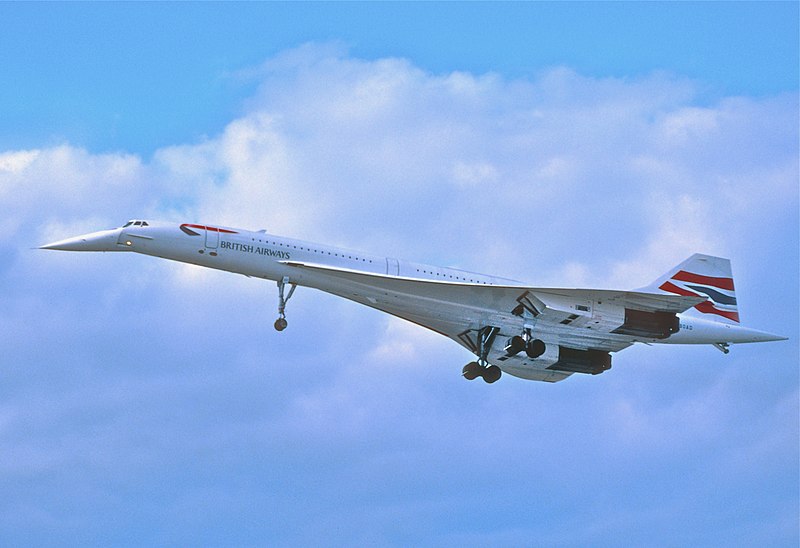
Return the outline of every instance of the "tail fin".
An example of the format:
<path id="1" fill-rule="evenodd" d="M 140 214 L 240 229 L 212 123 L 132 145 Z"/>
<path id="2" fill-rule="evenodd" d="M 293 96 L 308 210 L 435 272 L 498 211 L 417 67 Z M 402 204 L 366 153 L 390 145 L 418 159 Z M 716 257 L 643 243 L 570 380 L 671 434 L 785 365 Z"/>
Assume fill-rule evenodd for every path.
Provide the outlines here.
<path id="1" fill-rule="evenodd" d="M 640 291 L 646 292 L 669 293 L 687 296 L 703 297 L 707 299 L 685 313 L 701 316 L 707 319 L 727 323 L 739 323 L 739 316 L 733 281 L 730 259 L 700 254 L 695 254 Z"/>

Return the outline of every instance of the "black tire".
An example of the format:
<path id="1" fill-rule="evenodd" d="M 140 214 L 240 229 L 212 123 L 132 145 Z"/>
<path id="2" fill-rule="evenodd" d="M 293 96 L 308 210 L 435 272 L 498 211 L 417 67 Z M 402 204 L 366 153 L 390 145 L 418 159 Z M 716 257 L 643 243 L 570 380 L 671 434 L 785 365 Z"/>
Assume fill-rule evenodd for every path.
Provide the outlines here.
<path id="1" fill-rule="evenodd" d="M 483 372 L 483 378 L 486 383 L 491 384 L 495 382 L 501 378 L 502 372 L 500 368 L 495 365 L 493 365 L 486 368 Z"/>
<path id="2" fill-rule="evenodd" d="M 462 375 L 465 379 L 469 380 L 473 380 L 482 374 L 481 367 L 478 363 L 473 361 L 464 366 L 462 370 Z"/>
<path id="3" fill-rule="evenodd" d="M 545 353 L 546 347 L 544 342 L 538 339 L 533 339 L 535 340 L 530 341 L 526 347 L 526 353 L 529 358 L 534 359 Z"/>
<path id="4" fill-rule="evenodd" d="M 517 354 L 523 350 L 526 346 L 524 339 L 520 336 L 514 336 L 509 339 L 505 348 L 506 354 L 509 356 L 513 356 Z"/>
<path id="5" fill-rule="evenodd" d="M 288 323 L 286 319 L 282 318 L 278 318 L 275 322 L 274 324 L 274 328 L 278 331 L 282 331 L 287 328 Z"/>

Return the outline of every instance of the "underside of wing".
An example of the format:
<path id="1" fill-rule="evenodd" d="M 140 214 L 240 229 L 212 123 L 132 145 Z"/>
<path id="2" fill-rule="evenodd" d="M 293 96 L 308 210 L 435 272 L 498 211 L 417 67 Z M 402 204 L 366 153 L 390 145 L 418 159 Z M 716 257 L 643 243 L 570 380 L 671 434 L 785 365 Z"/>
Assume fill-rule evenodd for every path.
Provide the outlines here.
<path id="1" fill-rule="evenodd" d="M 511 316 L 510 309 L 517 305 L 514 297 L 521 294 L 520 288 L 514 288 L 464 283 L 451 283 L 433 280 L 397 277 L 351 270 L 310 263 L 284 261 L 284 264 L 314 273 L 312 280 L 313 285 L 333 294 L 356 301 L 411 321 L 457 340 L 457 335 L 467 327 L 485 325 L 487 321 L 499 321 L 506 316 Z"/>
<path id="2" fill-rule="evenodd" d="M 383 275 L 308 263 L 285 261 L 286 265 L 302 270 L 310 285 L 416 323 L 451 338 L 489 363 L 494 363 L 511 374 L 537 380 L 558 381 L 576 372 L 597 374 L 611 367 L 609 352 L 616 352 L 638 341 L 662 340 L 678 330 L 677 314 L 701 302 L 699 298 L 638 292 L 586 289 L 536 288 L 522 286 L 458 283 Z M 546 347 L 540 354 L 509 350 L 507 342 L 516 336 L 539 341 Z M 491 333 L 491 341 L 485 340 L 487 333 Z"/>

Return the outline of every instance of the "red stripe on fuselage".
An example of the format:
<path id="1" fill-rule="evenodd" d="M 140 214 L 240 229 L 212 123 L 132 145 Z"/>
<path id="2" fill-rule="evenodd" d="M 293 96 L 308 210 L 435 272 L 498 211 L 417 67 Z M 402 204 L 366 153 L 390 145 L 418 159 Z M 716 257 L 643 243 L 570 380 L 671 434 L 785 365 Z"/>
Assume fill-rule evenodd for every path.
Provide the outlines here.
<path id="1" fill-rule="evenodd" d="M 237 232 L 231 230 L 209 226 L 185 223 L 180 226 L 204 230 L 215 232 L 233 234 L 237 234 Z"/>
<path id="2" fill-rule="evenodd" d="M 674 275 L 672 279 L 680 281 L 704 284 L 705 285 L 721 289 L 733 291 L 734 289 L 733 279 L 731 278 L 712 277 L 695 274 L 681 270 Z"/>

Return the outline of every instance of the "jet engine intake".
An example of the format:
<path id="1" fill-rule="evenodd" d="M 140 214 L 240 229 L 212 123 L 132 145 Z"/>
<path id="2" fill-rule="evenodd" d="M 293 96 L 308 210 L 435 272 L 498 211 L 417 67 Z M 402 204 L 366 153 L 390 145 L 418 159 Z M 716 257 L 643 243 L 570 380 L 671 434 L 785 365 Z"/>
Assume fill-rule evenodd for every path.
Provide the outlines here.
<path id="1" fill-rule="evenodd" d="M 569 372 L 585 373 L 594 375 L 599 374 L 611 368 L 611 355 L 607 352 L 596 350 L 581 350 L 560 346 L 559 349 L 559 360 L 547 369 Z"/>

